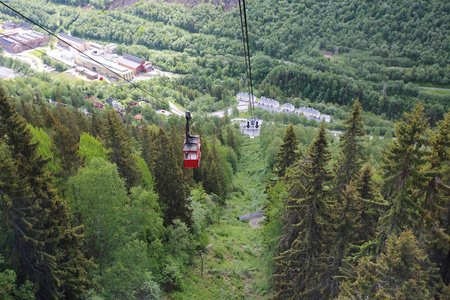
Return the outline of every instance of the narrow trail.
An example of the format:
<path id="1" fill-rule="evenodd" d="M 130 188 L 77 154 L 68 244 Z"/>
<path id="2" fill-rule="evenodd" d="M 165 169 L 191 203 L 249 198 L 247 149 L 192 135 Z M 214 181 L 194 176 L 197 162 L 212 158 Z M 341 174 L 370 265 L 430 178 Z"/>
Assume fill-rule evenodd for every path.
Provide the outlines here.
<path id="1" fill-rule="evenodd" d="M 260 218 L 256 218 L 252 219 L 249 221 L 249 225 L 253 228 L 259 228 L 263 227 L 259 224 L 260 220 L 261 222 L 263 218 L 261 216 Z"/>

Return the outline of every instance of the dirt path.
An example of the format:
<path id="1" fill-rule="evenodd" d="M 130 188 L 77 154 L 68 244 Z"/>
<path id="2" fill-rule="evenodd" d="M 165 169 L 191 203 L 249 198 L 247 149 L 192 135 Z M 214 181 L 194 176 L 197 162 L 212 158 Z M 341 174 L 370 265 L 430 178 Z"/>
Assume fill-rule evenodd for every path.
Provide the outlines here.
<path id="1" fill-rule="evenodd" d="M 249 222 L 249 225 L 253 228 L 259 228 L 263 227 L 258 223 L 262 220 L 262 217 L 258 218 L 251 219 Z"/>

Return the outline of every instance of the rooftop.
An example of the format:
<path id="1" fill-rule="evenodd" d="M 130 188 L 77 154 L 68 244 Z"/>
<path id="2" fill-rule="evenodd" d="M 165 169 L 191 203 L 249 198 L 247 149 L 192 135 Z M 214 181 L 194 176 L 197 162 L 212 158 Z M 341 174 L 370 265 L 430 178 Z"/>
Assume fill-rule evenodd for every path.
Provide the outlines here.
<path id="1" fill-rule="evenodd" d="M 196 152 L 198 147 L 199 141 L 200 143 L 200 139 L 199 135 L 191 135 L 189 139 L 189 143 L 187 143 L 185 142 L 183 149 L 183 151 L 189 151 Z"/>
<path id="2" fill-rule="evenodd" d="M 83 54 L 78 55 L 85 60 L 89 61 L 94 64 L 99 65 L 99 64 L 100 63 L 105 66 L 112 70 L 113 71 L 120 74 L 128 73 L 130 70 L 124 67 L 111 62 L 103 59 L 100 57 L 96 57 L 96 59 L 97 60 L 95 61 Z M 96 61 L 98 61 L 99 63 L 97 63 Z"/>
<path id="3" fill-rule="evenodd" d="M 145 62 L 145 60 L 131 55 L 129 54 L 125 54 L 124 52 L 123 57 L 123 58 L 133 61 L 134 61 L 140 64 L 144 62 Z"/>
<path id="4" fill-rule="evenodd" d="M 126 58 L 124 57 L 120 59 L 119 62 L 132 68 L 136 68 L 140 66 L 141 64 L 134 61 Z"/>
<path id="5" fill-rule="evenodd" d="M 73 43 L 83 44 L 84 41 L 78 38 L 68 35 L 64 33 L 59 33 L 58 36 L 58 38 L 62 39 L 64 41 L 69 41 Z"/>

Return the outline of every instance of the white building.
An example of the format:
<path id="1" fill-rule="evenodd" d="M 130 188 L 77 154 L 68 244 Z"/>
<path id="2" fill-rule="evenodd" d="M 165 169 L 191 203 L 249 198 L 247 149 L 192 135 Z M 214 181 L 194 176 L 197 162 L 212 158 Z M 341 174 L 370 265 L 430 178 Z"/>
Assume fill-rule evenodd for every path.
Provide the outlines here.
<path id="1" fill-rule="evenodd" d="M 279 108 L 280 105 L 278 101 L 273 99 L 267 98 L 263 96 L 263 97 L 260 98 L 259 102 L 264 105 L 271 106 L 273 108 Z"/>
<path id="2" fill-rule="evenodd" d="M 301 107 L 294 111 L 299 115 L 302 114 L 307 117 L 312 118 L 319 118 L 320 116 L 320 112 L 317 110 L 310 108 L 305 107 Z"/>
<path id="3" fill-rule="evenodd" d="M 284 112 L 288 112 L 290 113 L 295 111 L 295 107 L 294 105 L 289 103 L 285 103 L 281 108 L 282 111 Z"/>
<path id="4" fill-rule="evenodd" d="M 237 94 L 237 101 L 240 102 L 249 102 L 249 98 L 250 99 L 254 102 L 258 101 L 257 100 L 256 96 L 252 95 L 250 95 L 247 93 L 245 93 L 241 92 Z"/>

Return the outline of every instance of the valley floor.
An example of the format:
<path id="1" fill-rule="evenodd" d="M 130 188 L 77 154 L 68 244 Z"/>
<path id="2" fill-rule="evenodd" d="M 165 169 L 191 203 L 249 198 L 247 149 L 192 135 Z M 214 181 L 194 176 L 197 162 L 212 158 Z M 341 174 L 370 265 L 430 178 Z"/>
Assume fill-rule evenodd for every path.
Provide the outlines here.
<path id="1" fill-rule="evenodd" d="M 165 299 L 267 299 L 271 293 L 270 279 L 266 268 L 268 258 L 264 254 L 260 229 L 249 225 L 256 220 L 238 222 L 238 216 L 252 212 L 261 211 L 264 201 L 264 161 L 258 147 L 259 140 L 248 140 L 243 142 L 239 167 L 233 183 L 235 189 L 227 202 L 227 207 L 220 218 L 220 223 L 211 225 L 206 232 L 210 237 L 210 243 L 206 250 L 195 257 L 192 268 L 185 274 L 183 290 L 170 293 Z M 203 275 L 201 275 L 202 263 L 201 255 L 203 255 Z"/>

